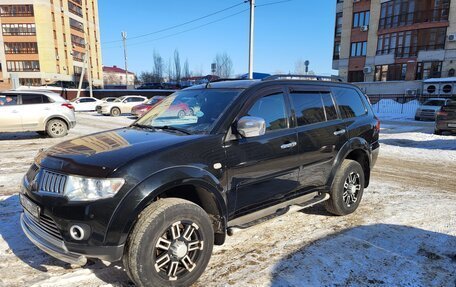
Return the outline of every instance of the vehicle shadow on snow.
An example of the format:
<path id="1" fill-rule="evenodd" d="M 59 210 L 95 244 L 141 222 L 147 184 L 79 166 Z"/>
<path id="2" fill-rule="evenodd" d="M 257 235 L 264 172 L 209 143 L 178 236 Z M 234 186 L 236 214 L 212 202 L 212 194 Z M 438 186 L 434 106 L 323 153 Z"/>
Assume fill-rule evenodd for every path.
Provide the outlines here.
<path id="1" fill-rule="evenodd" d="M 35 132 L 15 132 L 13 133 L 0 133 L 0 141 L 7 140 L 24 140 L 35 139 L 46 138 L 46 136 L 45 135 L 41 135 Z"/>
<path id="2" fill-rule="evenodd" d="M 456 286 L 456 237 L 449 235 L 401 225 L 375 224 L 376 225 L 360 226 L 343 231 L 318 240 L 283 258 L 273 269 L 271 286 L 415 286 Z"/>
<path id="3" fill-rule="evenodd" d="M 73 267 L 69 264 L 54 258 L 42 251 L 37 247 L 26 237 L 21 228 L 20 223 L 20 216 L 22 212 L 22 208 L 20 205 L 18 195 L 14 195 L 0 201 L 0 237 L 8 244 L 8 250 L 5 251 L 5 255 L 13 253 L 18 259 L 39 272 L 48 272 L 50 267 L 59 267 L 65 270 L 66 268 L 70 273 Z M 90 261 L 82 268 L 91 270 L 95 276 L 106 283 L 118 286 L 132 286 L 128 276 L 122 270 L 122 266 L 121 262 L 113 263 L 106 263 L 99 260 Z M 76 267 L 75 271 L 81 267 Z"/>
<path id="4" fill-rule="evenodd" d="M 418 141 L 406 139 L 383 139 L 379 140 L 379 143 L 393 146 L 404 147 L 410 147 L 423 149 L 436 150 L 456 150 L 456 140 L 452 138 L 446 139 L 438 139 L 432 140 Z"/>

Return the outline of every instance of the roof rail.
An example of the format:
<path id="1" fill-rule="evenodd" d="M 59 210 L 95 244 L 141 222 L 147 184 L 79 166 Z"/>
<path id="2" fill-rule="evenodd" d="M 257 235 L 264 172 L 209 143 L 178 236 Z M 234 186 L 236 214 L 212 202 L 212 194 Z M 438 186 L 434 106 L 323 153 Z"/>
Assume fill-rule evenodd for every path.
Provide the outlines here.
<path id="1" fill-rule="evenodd" d="M 264 81 L 268 81 L 286 79 L 292 80 L 295 79 L 307 80 L 312 81 L 321 81 L 340 82 L 344 82 L 342 78 L 334 76 L 328 76 L 310 75 L 306 75 L 286 74 L 280 74 L 276 75 L 272 75 L 261 80 Z"/>

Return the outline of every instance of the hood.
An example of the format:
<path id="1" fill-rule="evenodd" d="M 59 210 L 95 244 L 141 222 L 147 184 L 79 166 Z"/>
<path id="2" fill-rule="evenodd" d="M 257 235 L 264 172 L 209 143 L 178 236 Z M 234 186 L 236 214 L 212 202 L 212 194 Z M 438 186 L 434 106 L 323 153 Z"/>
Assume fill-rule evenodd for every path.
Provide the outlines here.
<path id="1" fill-rule="evenodd" d="M 134 128 L 123 128 L 90 135 L 63 142 L 39 154 L 36 159 L 37 163 L 42 167 L 65 173 L 72 174 L 95 177 L 106 177 L 118 168 L 135 159 L 143 157 L 154 153 L 158 153 L 160 149 L 166 148 L 202 137 L 202 135 L 185 135 L 177 133 L 157 132 Z"/>

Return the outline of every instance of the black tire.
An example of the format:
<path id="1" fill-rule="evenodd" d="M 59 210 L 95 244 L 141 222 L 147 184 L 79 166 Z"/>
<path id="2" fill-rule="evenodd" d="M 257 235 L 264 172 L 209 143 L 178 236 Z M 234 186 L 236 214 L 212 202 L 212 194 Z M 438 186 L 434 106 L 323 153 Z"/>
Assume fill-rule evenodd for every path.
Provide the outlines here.
<path id="1" fill-rule="evenodd" d="M 68 127 L 64 120 L 57 119 L 51 119 L 46 125 L 46 134 L 50 137 L 54 138 L 58 138 L 66 136 L 68 133 Z"/>
<path id="2" fill-rule="evenodd" d="M 137 286 L 190 286 L 199 278 L 206 268 L 212 253 L 214 238 L 214 233 L 211 222 L 206 212 L 196 204 L 182 199 L 174 198 L 160 199 L 146 208 L 140 215 L 138 220 L 129 236 L 123 258 L 124 266 L 128 274 Z M 192 246 L 187 243 L 193 242 Z M 176 268 L 172 267 L 177 264 Z"/>
<path id="3" fill-rule="evenodd" d="M 112 116 L 116 117 L 121 115 L 121 110 L 119 108 L 115 107 L 111 109 L 110 114 Z"/>
<path id="4" fill-rule="evenodd" d="M 435 129 L 434 134 L 437 135 L 442 135 L 443 133 L 441 130 L 437 129 Z"/>
<path id="5" fill-rule="evenodd" d="M 337 215 L 347 215 L 354 212 L 358 207 L 362 198 L 365 182 L 364 172 L 362 166 L 357 161 L 351 160 L 344 160 L 337 172 L 331 188 L 330 196 L 331 196 L 329 200 L 325 201 L 325 207 L 328 212 Z M 353 182 L 356 184 L 352 184 L 352 178 L 357 178 Z M 354 189 L 351 187 L 355 186 Z"/>

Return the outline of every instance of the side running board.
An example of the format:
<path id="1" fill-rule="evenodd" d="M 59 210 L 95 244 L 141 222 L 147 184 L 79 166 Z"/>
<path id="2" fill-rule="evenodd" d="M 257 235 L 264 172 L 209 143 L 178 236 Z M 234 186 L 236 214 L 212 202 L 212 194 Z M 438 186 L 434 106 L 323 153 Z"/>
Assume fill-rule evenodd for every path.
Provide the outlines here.
<path id="1" fill-rule="evenodd" d="M 261 223 L 271 219 L 285 214 L 289 212 L 293 212 L 301 210 L 310 207 L 314 205 L 325 201 L 329 199 L 330 195 L 327 193 L 314 192 L 297 198 L 263 209 L 234 219 L 228 222 L 228 227 L 227 232 L 230 236 L 234 234 L 239 231 Z"/>

